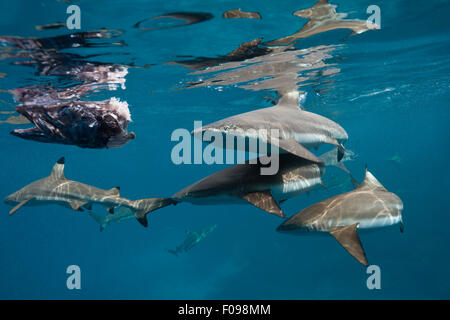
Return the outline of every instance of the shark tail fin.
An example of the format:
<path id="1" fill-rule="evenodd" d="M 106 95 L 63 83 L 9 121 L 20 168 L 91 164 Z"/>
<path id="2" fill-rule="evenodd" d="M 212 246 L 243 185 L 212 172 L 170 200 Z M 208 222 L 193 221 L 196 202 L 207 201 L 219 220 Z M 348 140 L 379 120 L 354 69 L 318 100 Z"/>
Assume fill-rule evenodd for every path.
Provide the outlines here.
<path id="1" fill-rule="evenodd" d="M 154 211 L 158 209 L 172 204 L 176 204 L 176 201 L 171 198 L 148 198 L 142 199 L 132 201 L 132 205 L 135 211 L 134 211 L 136 219 L 145 227 L 147 227 L 148 223 L 146 215 L 150 212 Z"/>
<path id="2" fill-rule="evenodd" d="M 91 211 L 87 213 L 100 225 L 100 231 L 103 231 L 106 225 L 106 218 L 97 213 Z"/>

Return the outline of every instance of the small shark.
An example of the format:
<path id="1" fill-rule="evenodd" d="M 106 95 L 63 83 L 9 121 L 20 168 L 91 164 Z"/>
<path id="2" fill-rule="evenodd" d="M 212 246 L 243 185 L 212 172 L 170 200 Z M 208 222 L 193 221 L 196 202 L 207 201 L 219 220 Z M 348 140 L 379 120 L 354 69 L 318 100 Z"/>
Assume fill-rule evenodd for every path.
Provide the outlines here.
<path id="1" fill-rule="evenodd" d="M 325 164 L 327 166 L 333 166 L 337 167 L 347 173 L 351 175 L 350 171 L 348 170 L 344 164 L 344 162 L 351 161 L 355 160 L 358 156 L 351 150 L 346 149 L 343 157 L 341 161 L 339 163 L 337 160 L 338 150 L 337 148 L 333 148 L 333 149 L 323 154 L 319 157 Z"/>
<path id="2" fill-rule="evenodd" d="M 134 27 L 144 31 L 169 29 L 170 28 L 186 26 L 206 21 L 211 19 L 214 17 L 212 14 L 205 12 L 173 12 L 154 17 L 145 19 L 138 22 L 134 25 Z M 165 26 L 156 27 L 152 28 L 144 27 L 139 26 L 144 22 L 148 20 L 169 19 L 169 18 L 179 20 L 185 21 L 184 23 L 178 24 L 169 24 Z"/>
<path id="3" fill-rule="evenodd" d="M 279 169 L 275 175 L 265 175 L 259 174 L 263 163 L 267 163 L 262 156 L 256 163 L 244 163 L 235 165 L 215 173 L 185 188 L 173 195 L 172 199 L 177 202 L 189 202 L 195 204 L 217 204 L 240 203 L 249 203 L 269 213 L 282 217 L 285 217 L 278 203 L 286 200 L 294 196 L 310 190 L 319 184 L 322 184 L 321 178 L 324 172 L 324 164 L 312 162 L 291 154 L 279 154 Z"/>
<path id="4" fill-rule="evenodd" d="M 310 20 L 301 29 L 291 36 L 287 36 L 282 38 L 265 43 L 265 45 L 286 45 L 298 39 L 310 37 L 316 34 L 338 29 L 349 29 L 353 31 L 353 34 L 360 34 L 366 31 L 380 28 L 379 26 L 369 21 L 353 19 L 345 19 L 348 15 L 345 13 L 337 13 L 335 9 L 337 6 L 328 3 L 328 0 L 320 0 L 311 8 L 300 10 L 293 13 L 296 16 Z"/>
<path id="5" fill-rule="evenodd" d="M 403 163 L 403 159 L 399 153 L 397 151 L 394 155 L 387 159 L 389 161 L 398 166 L 402 165 Z"/>
<path id="6" fill-rule="evenodd" d="M 307 234 L 311 232 L 326 232 L 330 234 L 357 260 L 362 264 L 367 266 L 368 262 L 358 234 L 358 229 L 365 229 L 389 226 L 400 223 L 400 229 L 403 233 L 402 211 L 403 209 L 403 204 L 400 198 L 395 194 L 390 192 L 366 169 L 365 177 L 362 183 L 354 190 L 328 199 L 315 204 L 302 210 L 287 220 L 278 227 L 277 231 L 303 234 Z"/>
<path id="7" fill-rule="evenodd" d="M 146 214 L 157 209 L 174 203 L 173 199 L 163 198 L 152 198 L 136 200 L 129 200 L 120 196 L 118 186 L 109 190 L 105 190 L 67 179 L 64 174 L 65 159 L 62 157 L 55 164 L 49 176 L 31 183 L 5 198 L 4 203 L 16 206 L 8 213 L 12 215 L 23 206 L 33 206 L 51 204 L 57 204 L 78 211 L 83 211 L 82 207 L 91 210 L 93 204 L 99 204 L 107 208 L 110 213 L 114 213 L 114 208 L 121 207 L 127 208 L 133 212 L 135 216 L 142 225 L 147 226 L 147 221 Z"/>
<path id="8" fill-rule="evenodd" d="M 109 213 L 105 216 L 104 216 L 92 211 L 87 212 L 100 226 L 100 231 L 102 231 L 108 226 L 113 223 L 117 223 L 135 218 L 135 215 L 133 211 L 126 207 L 118 207 L 114 212 L 113 214 Z"/>
<path id="9" fill-rule="evenodd" d="M 345 152 L 343 144 L 348 138 L 346 131 L 338 124 L 322 116 L 300 109 L 299 104 L 300 95 L 298 91 L 294 90 L 280 95 L 282 96 L 276 106 L 256 110 L 230 117 L 202 127 L 196 128 L 193 132 L 195 138 L 200 133 L 209 132 L 211 133 L 218 132 L 224 135 L 256 139 L 265 143 L 274 145 L 283 151 L 294 154 L 299 157 L 318 163 L 323 161 L 308 150 L 308 148 L 317 148 L 320 144 L 325 143 L 334 145 L 338 147 L 337 160 L 341 160 Z M 273 128 L 278 130 L 278 136 L 272 136 Z"/>
<path id="10" fill-rule="evenodd" d="M 167 251 L 170 253 L 174 254 L 176 257 L 180 253 L 189 251 L 191 249 L 206 238 L 209 234 L 210 233 L 215 230 L 216 226 L 217 225 L 213 225 L 213 226 L 208 227 L 201 230 L 197 232 L 189 232 L 191 231 L 186 232 L 186 237 L 184 241 L 173 250 L 168 249 Z"/>

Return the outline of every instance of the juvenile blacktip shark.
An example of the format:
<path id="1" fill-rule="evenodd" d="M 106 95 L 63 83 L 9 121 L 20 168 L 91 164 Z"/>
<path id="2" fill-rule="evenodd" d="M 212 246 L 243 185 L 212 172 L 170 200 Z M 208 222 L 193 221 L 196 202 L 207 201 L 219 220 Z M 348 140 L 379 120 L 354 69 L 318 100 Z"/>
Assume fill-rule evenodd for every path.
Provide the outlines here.
<path id="1" fill-rule="evenodd" d="M 214 226 L 206 227 L 199 231 L 187 231 L 185 240 L 173 250 L 169 249 L 167 251 L 172 254 L 176 255 L 177 257 L 180 253 L 189 251 L 191 249 L 206 238 L 208 235 L 216 229 L 216 225 L 212 225 Z"/>
<path id="2" fill-rule="evenodd" d="M 351 150 L 346 149 L 343 157 L 340 162 L 338 161 L 337 160 L 338 152 L 338 148 L 333 148 L 333 149 L 323 154 L 319 157 L 325 164 L 327 166 L 333 166 L 337 167 L 347 173 L 351 175 L 350 171 L 348 170 L 344 164 L 344 162 L 355 160 L 358 156 Z"/>
<path id="3" fill-rule="evenodd" d="M 267 144 L 274 145 L 285 152 L 291 153 L 299 157 L 318 163 L 323 161 L 307 149 L 310 148 L 317 148 L 320 144 L 325 143 L 334 145 L 338 147 L 337 160 L 341 160 L 345 152 L 343 144 L 348 138 L 346 131 L 338 124 L 322 116 L 300 109 L 299 104 L 300 95 L 296 89 L 282 94 L 279 101 L 275 106 L 256 110 L 230 117 L 202 127 L 197 128 L 193 131 L 194 137 L 199 137 L 201 133 L 208 132 L 212 134 L 219 132 L 222 136 L 235 136 L 239 138 L 246 138 L 255 139 Z M 277 135 L 273 135 L 273 131 L 278 131 Z"/>
<path id="4" fill-rule="evenodd" d="M 321 178 L 324 172 L 324 166 L 323 162 L 317 163 L 290 154 L 279 154 L 279 169 L 275 175 L 264 175 L 260 174 L 262 163 L 266 163 L 263 156 L 255 163 L 246 162 L 229 167 L 204 178 L 176 193 L 172 198 L 177 202 L 189 202 L 195 204 L 212 204 L 249 203 L 267 212 L 281 217 L 285 217 L 278 203 L 294 196 L 310 190 L 317 185 L 322 183 Z"/>
<path id="5" fill-rule="evenodd" d="M 357 229 L 365 229 L 382 227 L 394 225 L 400 222 L 400 229 L 403 233 L 402 211 L 403 209 L 403 203 L 399 197 L 385 189 L 381 183 L 366 169 L 365 177 L 362 183 L 354 190 L 328 199 L 315 204 L 302 210 L 287 220 L 278 227 L 276 231 L 304 234 L 311 232 L 328 232 L 355 258 L 362 264 L 367 266 L 368 262 L 359 238 Z"/>
<path id="6" fill-rule="evenodd" d="M 100 231 L 102 231 L 107 227 L 113 223 L 119 223 L 128 220 L 134 219 L 135 215 L 133 211 L 128 208 L 124 207 L 120 207 L 115 210 L 114 209 L 114 213 L 109 213 L 106 215 L 102 215 L 95 212 L 91 211 L 88 212 L 89 216 L 93 218 L 100 226 Z"/>
<path id="7" fill-rule="evenodd" d="M 49 204 L 57 204 L 78 211 L 83 211 L 82 207 L 91 210 L 93 204 L 99 204 L 105 206 L 111 214 L 116 207 L 125 207 L 132 211 L 134 215 L 142 225 L 147 226 L 147 221 L 146 214 L 157 209 L 174 203 L 173 199 L 163 198 L 152 198 L 136 200 L 129 200 L 120 196 L 118 186 L 109 190 L 105 190 L 67 179 L 64 174 L 64 169 L 65 161 L 63 156 L 55 164 L 49 176 L 31 183 L 5 198 L 5 203 L 16 206 L 8 213 L 12 215 L 23 206 L 33 206 Z"/>

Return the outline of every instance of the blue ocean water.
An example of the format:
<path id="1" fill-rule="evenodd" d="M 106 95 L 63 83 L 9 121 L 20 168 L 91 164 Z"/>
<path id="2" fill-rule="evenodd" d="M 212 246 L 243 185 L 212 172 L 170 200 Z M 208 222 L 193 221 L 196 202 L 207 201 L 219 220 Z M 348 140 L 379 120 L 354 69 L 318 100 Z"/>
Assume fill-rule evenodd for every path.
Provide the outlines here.
<path id="1" fill-rule="evenodd" d="M 363 179 L 365 164 L 386 188 L 399 195 L 404 204 L 405 232 L 400 234 L 398 226 L 361 234 L 361 240 L 370 263 L 381 267 L 381 290 L 368 290 L 366 268 L 359 264 L 330 237 L 304 237 L 281 234 L 274 230 L 283 220 L 251 206 L 235 205 L 197 206 L 186 203 L 163 208 L 148 215 L 149 225 L 146 229 L 133 220 L 111 225 L 101 232 L 95 221 L 84 212 L 77 212 L 54 205 L 21 208 L 15 215 L 9 216 L 10 206 L 0 203 L 0 298 L 5 299 L 424 299 L 450 299 L 450 243 L 448 205 L 449 178 L 445 161 L 449 158 L 450 40 L 450 3 L 444 0 L 410 1 L 358 1 L 334 0 L 338 12 L 348 13 L 348 19 L 366 20 L 368 5 L 378 5 L 381 13 L 381 29 L 350 36 L 351 30 L 333 30 L 297 40 L 295 48 L 304 52 L 323 45 L 330 49 L 312 69 L 298 71 L 299 89 L 306 93 L 304 108 L 340 123 L 350 135 L 346 146 L 359 156 L 346 164 L 359 182 Z M 24 140 L 9 134 L 15 128 L 25 128 L 31 125 L 1 123 L 0 196 L 5 197 L 27 184 L 47 175 L 58 158 L 65 156 L 67 178 L 106 189 L 120 185 L 122 196 L 129 198 L 166 197 L 202 178 L 221 169 L 227 165 L 175 165 L 171 159 L 171 133 L 178 128 L 192 130 L 194 119 L 208 123 L 236 114 L 269 106 L 276 95 L 274 89 L 257 87 L 273 76 L 270 72 L 242 82 L 188 87 L 214 77 L 215 73 L 193 74 L 194 70 L 168 62 L 205 57 L 217 58 L 235 50 L 242 43 L 260 38 L 267 41 L 290 35 L 301 29 L 307 20 L 291 15 L 294 11 L 312 7 L 316 1 L 195 1 L 74 1 L 81 9 L 81 32 L 103 28 L 124 30 L 122 35 L 104 42 L 124 41 L 127 45 L 69 48 L 61 51 L 85 56 L 103 54 L 88 60 L 129 65 L 125 89 L 92 93 L 88 100 L 102 100 L 113 96 L 128 102 L 132 120 L 128 130 L 135 132 L 136 138 L 120 148 L 104 149 L 85 149 L 74 146 Z M 39 31 L 34 26 L 66 21 L 68 3 L 50 0 L 0 2 L 0 36 L 51 37 L 75 32 L 65 28 Z M 52 76 L 36 75 L 36 69 L 12 63 L 20 59 L 7 58 L 8 51 L 4 49 L 0 63 L 0 109 L 3 122 L 14 113 L 16 103 L 8 90 L 56 81 Z M 351 189 L 344 174 L 330 167 L 327 172 L 340 178 L 342 186 L 317 189 L 289 200 L 281 206 L 289 216 L 312 204 Z M 143 30 L 133 27 L 137 22 L 171 12 L 205 12 L 214 15 L 212 19 L 190 25 L 166 28 L 175 22 L 148 20 L 140 25 L 157 30 Z M 166 252 L 183 241 L 186 230 L 199 230 L 212 224 L 218 227 L 191 251 L 177 257 Z M 66 267 L 76 264 L 81 268 L 82 290 L 67 290 Z M 222 13 L 233 8 L 259 12 L 263 19 L 222 19 Z M 244 88 L 246 84 L 255 85 L 253 89 Z"/>

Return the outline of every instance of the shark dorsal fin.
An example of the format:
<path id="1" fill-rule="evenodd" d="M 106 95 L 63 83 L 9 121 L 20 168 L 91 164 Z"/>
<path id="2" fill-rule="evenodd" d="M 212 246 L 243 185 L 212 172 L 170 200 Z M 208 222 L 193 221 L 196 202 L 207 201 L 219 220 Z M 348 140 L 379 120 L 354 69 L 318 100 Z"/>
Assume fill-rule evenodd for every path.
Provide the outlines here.
<path id="1" fill-rule="evenodd" d="M 277 104 L 276 103 L 276 107 L 286 107 L 298 109 L 301 109 L 300 104 L 300 94 L 297 89 L 280 91 L 278 92 L 280 96 L 280 97 Z"/>
<path id="2" fill-rule="evenodd" d="M 361 189 L 377 189 L 386 190 L 384 186 L 366 169 L 366 171 L 365 176 L 363 181 L 359 186 L 358 188 Z"/>
<path id="3" fill-rule="evenodd" d="M 109 189 L 108 192 L 109 193 L 113 195 L 114 195 L 120 196 L 120 187 L 116 187 Z"/>
<path id="4" fill-rule="evenodd" d="M 61 157 L 55 164 L 50 174 L 50 177 L 57 179 L 66 179 L 65 175 L 64 174 L 65 158 L 63 157 Z"/>

